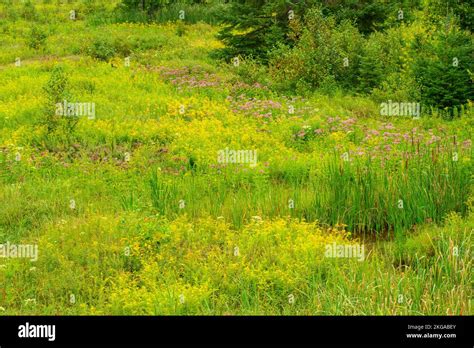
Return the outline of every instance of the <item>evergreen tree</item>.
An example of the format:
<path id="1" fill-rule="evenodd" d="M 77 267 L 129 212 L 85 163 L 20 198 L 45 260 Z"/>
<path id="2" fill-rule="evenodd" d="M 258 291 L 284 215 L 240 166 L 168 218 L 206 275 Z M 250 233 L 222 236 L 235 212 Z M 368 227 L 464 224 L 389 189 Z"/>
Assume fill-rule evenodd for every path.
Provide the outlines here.
<path id="1" fill-rule="evenodd" d="M 135 11 L 140 11 L 138 10 L 145 12 L 150 16 L 158 10 L 163 7 L 170 3 L 170 0 L 123 0 L 122 3 L 128 10 Z"/>
<path id="2" fill-rule="evenodd" d="M 281 44 L 291 44 L 291 40 L 288 35 L 289 31 L 289 24 L 292 19 L 299 17 L 303 17 L 305 11 L 318 2 L 314 0 L 292 0 L 294 1 L 280 0 L 267 1 L 263 0 L 243 0 L 241 1 L 233 1 L 225 12 L 221 15 L 221 21 L 226 25 L 220 32 L 218 36 L 226 45 L 226 48 L 220 50 L 220 56 L 229 59 L 236 56 L 252 56 L 263 61 L 267 60 L 269 51 Z"/>
<path id="3" fill-rule="evenodd" d="M 413 70 L 418 82 L 422 85 L 421 94 L 423 102 L 427 105 L 443 109 L 451 110 L 453 107 L 466 104 L 468 100 L 474 100 L 474 91 L 470 76 L 469 71 L 474 71 L 474 63 L 472 59 L 474 55 L 474 43 L 471 34 L 452 27 L 449 31 L 439 32 L 421 55 L 419 55 L 414 64 Z"/>

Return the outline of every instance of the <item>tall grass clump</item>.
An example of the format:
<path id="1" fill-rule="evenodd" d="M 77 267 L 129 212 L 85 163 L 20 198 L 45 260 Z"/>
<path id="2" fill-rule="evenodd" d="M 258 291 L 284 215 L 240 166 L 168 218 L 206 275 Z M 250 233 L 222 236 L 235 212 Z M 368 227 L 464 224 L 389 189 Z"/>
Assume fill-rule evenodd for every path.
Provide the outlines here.
<path id="1" fill-rule="evenodd" d="M 229 168 L 196 176 L 184 175 L 177 181 L 155 170 L 150 177 L 151 196 L 154 207 L 163 215 L 174 216 L 185 213 L 197 218 L 207 212 L 215 217 L 222 216 L 231 221 L 238 227 L 247 222 L 255 215 L 270 218 L 289 215 L 309 221 L 318 221 L 332 225 L 343 223 L 352 231 L 363 234 L 386 233 L 397 233 L 428 221 L 440 222 L 446 214 L 454 211 L 465 215 L 467 209 L 466 202 L 468 197 L 471 180 L 469 167 L 453 159 L 453 149 L 441 151 L 437 148 L 413 149 L 411 153 L 407 151 L 397 158 L 374 158 L 367 156 L 350 158 L 346 161 L 336 154 L 318 166 L 293 175 L 258 175 L 250 171 L 237 173 Z"/>

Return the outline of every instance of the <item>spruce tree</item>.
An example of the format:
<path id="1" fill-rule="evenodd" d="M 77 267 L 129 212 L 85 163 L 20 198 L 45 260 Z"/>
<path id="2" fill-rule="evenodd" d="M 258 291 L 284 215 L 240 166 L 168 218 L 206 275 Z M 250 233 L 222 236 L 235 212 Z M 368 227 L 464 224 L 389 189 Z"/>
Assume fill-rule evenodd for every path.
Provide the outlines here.
<path id="1" fill-rule="evenodd" d="M 304 11 L 318 2 L 314 0 L 295 0 L 291 1 L 283 0 L 273 0 L 269 1 L 261 0 L 244 0 L 240 1 L 233 1 L 222 15 L 220 19 L 225 25 L 218 35 L 219 39 L 225 43 L 226 47 L 220 50 L 219 55 L 227 60 L 237 56 L 251 56 L 262 61 L 267 61 L 269 51 L 281 44 L 291 44 L 291 40 L 288 35 L 289 31 L 289 24 L 292 18 L 303 17 Z"/>

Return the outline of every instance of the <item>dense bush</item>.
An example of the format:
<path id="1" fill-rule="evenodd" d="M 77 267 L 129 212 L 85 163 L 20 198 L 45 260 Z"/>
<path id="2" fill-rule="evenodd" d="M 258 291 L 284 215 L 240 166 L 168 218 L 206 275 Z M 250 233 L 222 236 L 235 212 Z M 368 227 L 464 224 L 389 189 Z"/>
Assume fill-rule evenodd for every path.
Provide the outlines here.
<path id="1" fill-rule="evenodd" d="M 123 0 L 123 3 L 125 7 L 131 10 L 141 10 L 146 12 L 151 15 L 153 13 L 167 5 L 172 1 L 169 0 Z"/>
<path id="2" fill-rule="evenodd" d="M 219 17 L 225 26 L 219 33 L 219 37 L 227 46 L 219 51 L 219 56 L 228 60 L 236 56 L 250 56 L 257 57 L 263 61 L 267 60 L 269 51 L 275 48 L 280 44 L 291 44 L 292 38 L 289 34 L 291 30 L 291 23 L 298 20 L 304 13 L 304 9 L 310 8 L 317 2 L 313 0 L 305 0 L 293 3 L 279 0 L 272 1 L 252 0 L 246 0 L 242 1 L 233 1 L 223 14 Z"/>
<path id="3" fill-rule="evenodd" d="M 135 35 L 126 37 L 115 36 L 111 33 L 107 33 L 98 36 L 93 39 L 91 43 L 86 42 L 83 47 L 83 51 L 92 57 L 104 61 L 108 61 L 115 56 L 126 57 L 134 52 L 138 52 L 155 49 L 158 49 L 163 46 L 163 38 L 156 35 L 145 35 L 139 36 Z"/>
<path id="4" fill-rule="evenodd" d="M 273 51 L 270 62 L 270 74 L 279 86 L 300 91 L 322 87 L 336 83 L 342 87 L 352 88 L 356 82 L 361 53 L 362 37 L 354 27 L 349 22 L 345 21 L 336 26 L 334 17 L 324 17 L 319 9 L 311 9 L 305 17 L 305 25 L 300 33 L 296 33 L 299 39 L 295 47 L 283 46 Z"/>
<path id="5" fill-rule="evenodd" d="M 429 0 L 425 9 L 426 14 L 430 19 L 434 23 L 444 22 L 447 16 L 450 17 L 456 17 L 459 21 L 460 27 L 464 29 L 471 30 L 474 28 L 474 2 L 470 1 L 446 0 Z"/>
<path id="6" fill-rule="evenodd" d="M 58 65 L 53 68 L 50 78 L 44 88 L 45 101 L 43 113 L 44 116 L 40 123 L 46 126 L 48 135 L 54 134 L 58 131 L 63 135 L 70 135 L 74 129 L 77 123 L 77 118 L 69 117 L 64 117 L 56 113 L 56 107 L 57 103 L 61 103 L 65 100 L 71 101 L 71 96 L 68 89 L 69 81 L 68 77 L 62 67 Z"/>
<path id="7" fill-rule="evenodd" d="M 21 10 L 21 16 L 26 20 L 32 21 L 33 20 L 37 19 L 38 15 L 37 11 L 34 4 L 29 0 L 28 0 L 26 1 L 25 1 L 22 9 Z"/>
<path id="8" fill-rule="evenodd" d="M 249 0 L 232 2 L 222 17 L 225 26 L 218 35 L 226 46 L 217 53 L 228 61 L 233 57 L 251 57 L 254 66 L 259 63 L 268 66 L 269 82 L 278 88 L 290 93 L 308 94 L 318 89 L 327 94 L 339 89 L 351 93 L 371 94 L 377 100 L 395 99 L 416 101 L 429 108 L 452 109 L 473 99 L 472 76 L 474 69 L 472 61 L 473 51 L 472 33 L 459 28 L 469 28 L 472 21 L 472 5 L 450 1 L 442 4 L 439 0 L 421 1 L 365 1 L 337 0 L 320 4 L 313 1 L 302 1 L 295 4 L 285 1 L 267 1 Z M 290 10 L 294 16 L 289 17 Z"/>
<path id="9" fill-rule="evenodd" d="M 116 50 L 112 39 L 102 36 L 96 38 L 88 48 L 88 54 L 92 57 L 101 60 L 106 61 L 112 58 L 116 54 Z"/>
<path id="10" fill-rule="evenodd" d="M 217 14 L 222 11 L 222 5 L 226 2 L 223 0 L 181 0 L 177 1 L 165 0 L 123 0 L 116 9 L 115 17 L 118 22 L 147 22 L 154 21 L 162 23 L 164 22 L 182 20 L 188 23 L 195 23 L 202 21 L 209 23 L 217 23 L 218 18 Z"/>
<path id="11" fill-rule="evenodd" d="M 428 106 L 451 110 L 456 106 L 466 104 L 468 100 L 474 100 L 474 91 L 470 76 L 469 71 L 474 71 L 474 45 L 472 34 L 459 30 L 454 26 L 448 31 L 439 31 L 426 46 L 421 54 L 414 60 L 413 69 L 414 74 L 421 87 L 421 97 L 423 102 Z"/>
<path id="12" fill-rule="evenodd" d="M 393 1 L 391 2 L 375 0 L 335 0 L 331 1 L 326 1 L 322 11 L 325 16 L 332 16 L 336 18 L 337 22 L 347 20 L 354 22 L 359 31 L 364 34 L 367 34 L 382 26 L 387 19 L 398 11 L 399 7 L 398 3 Z"/>
<path id="13" fill-rule="evenodd" d="M 28 37 L 28 46 L 33 49 L 39 49 L 39 48 L 44 46 L 47 38 L 47 35 L 45 31 L 40 28 L 36 26 L 34 26 L 31 30 Z"/>

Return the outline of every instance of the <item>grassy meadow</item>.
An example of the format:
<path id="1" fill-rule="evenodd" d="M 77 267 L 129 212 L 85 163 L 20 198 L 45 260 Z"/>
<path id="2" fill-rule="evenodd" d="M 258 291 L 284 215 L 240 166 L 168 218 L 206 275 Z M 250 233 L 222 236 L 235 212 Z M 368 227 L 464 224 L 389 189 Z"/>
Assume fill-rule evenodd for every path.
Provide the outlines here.
<path id="1" fill-rule="evenodd" d="M 117 23 L 99 15 L 113 9 L 114 1 L 88 11 L 87 2 L 32 1 L 29 6 L 19 1 L 0 1 L 0 243 L 38 245 L 38 259 L 34 262 L 26 258 L 0 258 L 0 315 L 472 315 L 472 246 L 474 222 L 472 130 L 474 125 L 472 104 L 451 120 L 422 113 L 421 118 L 380 116 L 379 105 L 367 97 L 316 93 L 298 96 L 284 95 L 244 74 L 248 64 L 243 58 L 238 66 L 213 59 L 211 52 L 223 44 L 215 37 L 220 27 L 191 18 L 188 22 Z M 47 118 L 51 95 L 55 93 L 69 101 L 95 103 L 95 118 Z M 221 163 L 218 152 L 227 149 L 257 151 L 256 163 Z M 327 257 L 327 245 L 364 245 L 365 258 Z M 33 27 L 47 34 L 44 39 L 35 37 Z M 59 92 L 50 88 L 59 82 L 67 87 Z M 68 19 L 71 9 L 77 9 L 77 20 Z"/>

